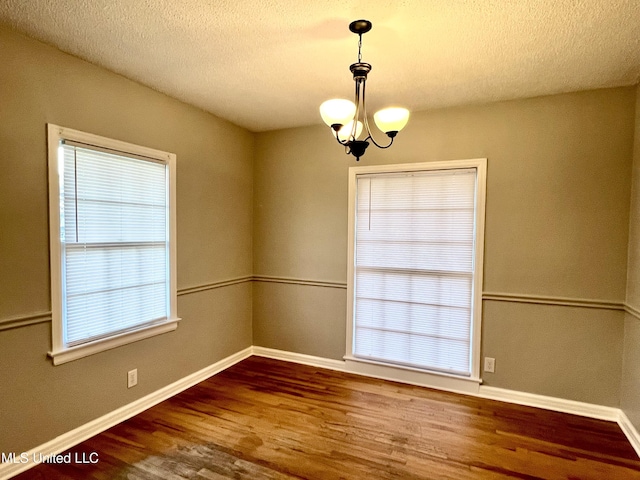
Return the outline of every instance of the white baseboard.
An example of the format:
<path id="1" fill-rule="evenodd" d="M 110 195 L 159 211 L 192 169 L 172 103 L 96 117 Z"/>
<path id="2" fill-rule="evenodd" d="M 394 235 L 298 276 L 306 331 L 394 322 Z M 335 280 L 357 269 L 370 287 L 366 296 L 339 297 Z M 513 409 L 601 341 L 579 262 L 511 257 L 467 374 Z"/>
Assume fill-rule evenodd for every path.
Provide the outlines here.
<path id="1" fill-rule="evenodd" d="M 378 363 L 347 358 L 343 360 L 337 360 L 269 348 L 253 346 L 253 355 L 274 359 L 350 373 L 368 377 L 443 390 L 463 394 L 476 394 L 478 390 L 477 382 L 461 379 L 453 378 L 449 376 L 436 375 L 404 369 L 385 366 Z"/>
<path id="2" fill-rule="evenodd" d="M 122 422 L 175 395 L 199 383 L 252 355 L 252 347 L 248 347 L 192 374 L 120 408 L 53 439 L 37 447 L 26 453 L 28 459 L 39 458 L 40 454 L 44 455 L 57 454 L 61 453 L 117 424 Z M 36 463 L 29 462 L 25 463 L 0 463 L 0 480 L 6 480 L 36 465 Z M 21 452 L 17 452 L 18 459 Z"/>
<path id="3" fill-rule="evenodd" d="M 401 376 L 392 378 L 376 375 L 369 371 L 360 371 L 347 362 L 285 351 L 254 346 L 253 351 L 254 355 L 351 373 L 361 375 L 406 383 L 463 394 L 494 400 L 533 407 L 591 418 L 615 422 L 619 425 L 640 458 L 640 435 L 623 411 L 618 408 L 593 404 L 553 397 L 481 385 L 476 390 L 464 391 L 460 388 L 451 389 L 448 384 L 444 385 L 439 382 L 432 383 L 416 382 L 408 380 Z"/>
<path id="4" fill-rule="evenodd" d="M 393 381 L 469 395 L 516 404 L 528 406 L 593 418 L 617 422 L 621 411 L 617 408 L 598 405 L 559 398 L 481 385 L 468 388 L 462 385 L 446 383 L 451 380 L 448 376 L 439 377 L 432 375 L 418 381 L 411 377 L 407 377 L 404 370 L 391 367 L 381 370 L 379 365 L 369 365 L 368 362 L 342 361 L 268 348 L 253 346 L 253 355 L 346 372 L 380 379 Z M 474 384 L 464 379 L 464 383 Z"/>
<path id="5" fill-rule="evenodd" d="M 640 434 L 624 412 L 620 411 L 618 422 L 619 425 L 627 437 L 632 446 L 640 458 Z"/>
<path id="6" fill-rule="evenodd" d="M 478 391 L 480 380 L 456 377 L 451 375 L 425 372 L 412 368 L 407 368 L 383 365 L 378 362 L 373 362 L 361 359 L 345 357 L 346 367 L 347 372 L 383 380 L 393 381 L 417 386 L 431 388 L 461 394 L 476 395 Z"/>
<path id="7" fill-rule="evenodd" d="M 254 355 L 262 357 L 286 361 L 301 364 L 329 369 L 339 371 L 346 371 L 345 362 L 340 360 L 331 359 L 303 354 L 268 348 L 256 346 L 252 346 L 252 351 Z"/>
<path id="8" fill-rule="evenodd" d="M 483 398 L 539 408 L 597 419 L 617 422 L 619 418 L 620 409 L 613 407 L 604 406 L 559 398 L 487 386 L 480 386 L 480 390 L 478 396 Z"/>
<path id="9" fill-rule="evenodd" d="M 123 421 L 128 419 L 253 355 L 334 370 L 389 380 L 386 376 L 382 378 L 368 372 L 359 372 L 344 361 L 255 346 L 247 348 L 118 409 L 79 427 L 37 447 L 26 453 L 28 458 L 42 455 L 59 454 Z M 640 434 L 621 409 L 563 399 L 481 385 L 477 392 L 458 392 L 469 395 L 593 418 L 617 422 L 640 458 Z M 31 463 L 0 463 L 0 480 L 6 480 L 36 465 Z M 421 383 L 422 386 L 443 390 L 450 390 L 437 384 L 432 385 Z M 414 384 L 416 383 L 394 377 L 394 381 Z"/>

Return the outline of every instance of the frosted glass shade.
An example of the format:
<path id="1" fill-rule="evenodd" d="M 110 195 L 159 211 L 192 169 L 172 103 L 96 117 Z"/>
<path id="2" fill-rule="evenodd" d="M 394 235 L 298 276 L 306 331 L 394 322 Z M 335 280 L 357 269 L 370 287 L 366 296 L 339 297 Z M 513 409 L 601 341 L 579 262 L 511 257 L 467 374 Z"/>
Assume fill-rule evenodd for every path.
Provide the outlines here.
<path id="1" fill-rule="evenodd" d="M 386 133 L 394 131 L 397 132 L 403 129 L 407 124 L 409 117 L 409 112 L 406 108 L 393 107 L 391 108 L 387 108 L 379 111 L 374 114 L 374 120 L 377 126 L 381 131 Z"/>
<path id="2" fill-rule="evenodd" d="M 320 107 L 320 113 L 324 122 L 329 126 L 336 124 L 344 125 L 348 122 L 352 120 L 355 114 L 356 108 L 354 103 L 345 99 L 331 99 L 322 103 Z"/>
<path id="3" fill-rule="evenodd" d="M 363 127 L 362 122 L 358 121 L 356 127 L 355 138 L 351 138 L 351 134 L 353 126 L 353 120 L 351 120 L 340 129 L 337 133 L 338 139 L 343 142 L 350 140 L 354 140 L 358 138 L 362 131 Z"/>

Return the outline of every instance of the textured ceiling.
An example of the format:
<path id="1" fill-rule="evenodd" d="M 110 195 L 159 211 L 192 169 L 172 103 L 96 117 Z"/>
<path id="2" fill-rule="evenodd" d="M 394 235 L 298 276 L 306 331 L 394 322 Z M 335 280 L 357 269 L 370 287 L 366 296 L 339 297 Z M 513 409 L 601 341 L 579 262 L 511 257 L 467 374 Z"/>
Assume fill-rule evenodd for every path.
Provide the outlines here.
<path id="1" fill-rule="evenodd" d="M 28 35 L 254 131 L 260 131 L 322 123 L 317 108 L 322 101 L 335 97 L 352 98 L 353 82 L 348 66 L 357 60 L 357 37 L 348 30 L 349 21 L 361 18 L 372 20 L 374 29 L 363 36 L 363 60 L 374 65 L 367 86 L 369 112 L 394 104 L 417 110 L 639 83 L 640 75 L 640 0 L 234 0 L 0 0 L 0 22 Z"/>

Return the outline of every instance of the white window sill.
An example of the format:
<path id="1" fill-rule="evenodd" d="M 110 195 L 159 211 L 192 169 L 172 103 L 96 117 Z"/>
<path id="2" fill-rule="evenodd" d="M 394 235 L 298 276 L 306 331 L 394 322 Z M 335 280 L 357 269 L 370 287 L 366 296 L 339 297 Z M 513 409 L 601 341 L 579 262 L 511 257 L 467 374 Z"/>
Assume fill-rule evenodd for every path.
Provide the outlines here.
<path id="1" fill-rule="evenodd" d="M 48 352 L 48 356 L 52 358 L 54 365 L 58 365 L 101 352 L 110 349 L 175 330 L 181 318 L 173 318 L 161 324 L 154 325 L 130 332 L 76 346 L 55 351 Z"/>
<path id="2" fill-rule="evenodd" d="M 481 379 L 474 377 L 459 376 L 442 372 L 428 371 L 416 368 L 370 360 L 348 355 L 344 357 L 348 371 L 377 378 L 444 390 L 460 393 L 471 394 L 477 394 L 481 383 Z"/>

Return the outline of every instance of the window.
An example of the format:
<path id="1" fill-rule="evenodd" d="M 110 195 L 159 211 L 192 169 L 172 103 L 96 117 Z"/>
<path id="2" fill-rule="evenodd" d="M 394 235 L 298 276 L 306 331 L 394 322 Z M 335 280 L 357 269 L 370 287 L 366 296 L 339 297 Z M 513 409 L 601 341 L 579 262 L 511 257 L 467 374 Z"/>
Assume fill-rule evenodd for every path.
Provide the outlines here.
<path id="1" fill-rule="evenodd" d="M 49 124 L 48 128 L 52 299 L 52 350 L 49 354 L 56 365 L 101 351 L 175 329 L 179 320 L 176 315 L 175 222 L 175 155 L 105 138 Z"/>
<path id="2" fill-rule="evenodd" d="M 479 356 L 486 159 L 463 161 L 368 167 L 351 167 L 350 172 L 349 271 L 348 276 L 349 314 L 347 339 L 347 358 L 475 379 L 479 378 Z"/>

